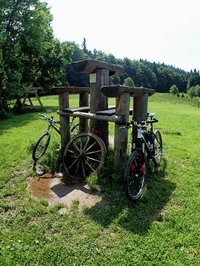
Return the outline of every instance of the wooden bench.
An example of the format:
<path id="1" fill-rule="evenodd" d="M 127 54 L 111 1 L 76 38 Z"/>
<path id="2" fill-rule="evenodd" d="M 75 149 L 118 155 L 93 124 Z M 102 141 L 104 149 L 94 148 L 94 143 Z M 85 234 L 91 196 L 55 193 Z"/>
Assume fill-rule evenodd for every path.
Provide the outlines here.
<path id="1" fill-rule="evenodd" d="M 66 113 L 73 114 L 75 112 L 89 112 L 90 111 L 90 107 L 87 106 L 76 108 L 65 108 L 61 110 Z"/>

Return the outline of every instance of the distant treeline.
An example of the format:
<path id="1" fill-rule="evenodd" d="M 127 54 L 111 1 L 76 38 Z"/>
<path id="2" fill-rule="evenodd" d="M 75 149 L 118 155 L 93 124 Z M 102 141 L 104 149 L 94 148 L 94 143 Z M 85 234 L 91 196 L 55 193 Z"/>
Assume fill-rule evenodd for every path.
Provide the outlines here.
<path id="1" fill-rule="evenodd" d="M 200 84 L 200 78 L 199 71 L 195 70 L 188 72 L 175 67 L 153 62 L 149 62 L 146 60 L 134 60 L 127 58 L 119 59 L 114 56 L 95 49 L 91 51 L 87 49 L 86 38 L 80 46 L 74 42 L 67 41 L 62 43 L 54 37 L 51 25 L 53 17 L 47 4 L 38 0 L 24 0 L 18 1 L 8 0 L 0 2 L 0 116 L 4 115 L 10 106 L 10 101 L 14 99 L 20 100 L 31 86 L 41 86 L 45 88 L 46 94 L 54 86 L 63 85 L 88 86 L 88 75 L 76 73 L 71 66 L 71 62 L 90 58 L 100 60 L 119 65 L 123 68 L 123 73 L 120 77 L 114 76 L 110 78 L 110 84 L 127 84 L 127 78 L 134 86 L 142 86 L 155 89 L 160 92 L 169 92 L 171 85 L 176 85 L 179 92 L 186 92 L 188 88 L 193 87 Z M 73 27 L 73 24 L 69 26 Z"/>
<path id="2" fill-rule="evenodd" d="M 195 70 L 188 72 L 176 67 L 170 66 L 163 63 L 150 62 L 142 59 L 138 60 L 132 60 L 128 58 L 120 59 L 111 54 L 107 54 L 101 51 L 93 50 L 95 51 L 89 51 L 86 46 L 86 40 L 84 39 L 83 43 L 81 48 L 73 42 L 65 42 L 65 45 L 73 47 L 73 51 L 71 57 L 71 61 L 83 60 L 87 58 L 90 58 L 98 60 L 105 61 L 109 63 L 120 65 L 123 69 L 123 73 L 118 77 L 113 76 L 110 80 L 111 84 L 123 84 L 125 80 L 129 77 L 133 80 L 135 86 L 141 86 L 145 87 L 152 88 L 159 92 L 169 92 L 171 86 L 176 85 L 180 92 L 186 92 L 190 87 L 195 85 L 200 84 L 200 78 L 199 71 Z M 81 86 L 88 85 L 88 80 L 86 75 L 81 75 L 74 72 L 71 66 L 66 66 L 66 79 L 70 85 L 79 85 Z"/>

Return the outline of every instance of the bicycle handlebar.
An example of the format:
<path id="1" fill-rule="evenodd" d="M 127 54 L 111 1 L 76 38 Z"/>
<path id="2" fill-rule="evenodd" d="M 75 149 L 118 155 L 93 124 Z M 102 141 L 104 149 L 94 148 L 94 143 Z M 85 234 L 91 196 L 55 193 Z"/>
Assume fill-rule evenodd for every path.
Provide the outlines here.
<path id="1" fill-rule="evenodd" d="M 50 117 L 50 118 L 40 113 L 38 113 L 41 117 L 42 120 L 47 120 L 45 121 L 51 122 L 55 124 L 60 124 L 60 121 L 59 120 L 55 121 L 57 120 L 53 120 L 53 116 Z"/>
<path id="2" fill-rule="evenodd" d="M 122 129 L 127 129 L 131 127 L 131 126 L 135 126 L 139 128 L 141 128 L 147 126 L 149 125 L 147 124 L 150 124 L 158 122 L 159 121 L 155 118 L 152 119 L 148 121 L 134 121 L 134 120 L 130 122 L 124 124 L 119 128 Z"/>

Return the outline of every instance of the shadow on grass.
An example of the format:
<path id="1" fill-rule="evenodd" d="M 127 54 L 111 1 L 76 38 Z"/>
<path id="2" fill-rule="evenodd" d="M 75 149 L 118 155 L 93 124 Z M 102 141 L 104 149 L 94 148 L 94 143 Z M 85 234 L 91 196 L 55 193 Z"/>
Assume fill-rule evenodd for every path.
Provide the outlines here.
<path id="1" fill-rule="evenodd" d="M 108 204 L 102 206 L 101 202 L 90 209 L 85 209 L 85 214 L 90 216 L 96 222 L 100 224 L 104 227 L 108 227 L 109 225 L 122 227 L 126 230 L 128 230 L 140 235 L 146 235 L 153 221 L 162 222 L 163 216 L 165 206 L 169 200 L 171 195 L 175 188 L 175 184 L 169 181 L 164 179 L 166 175 L 167 161 L 163 158 L 161 165 L 157 168 L 152 168 L 149 174 L 149 179 L 147 182 L 147 187 L 142 197 L 139 202 L 134 203 L 129 201 L 124 194 L 122 184 L 117 183 L 113 180 L 105 179 L 101 180 L 101 186 L 104 193 L 104 198 Z"/>
<path id="2" fill-rule="evenodd" d="M 45 110 L 41 111 L 33 111 L 24 113 L 16 114 L 10 114 L 8 118 L 1 120 L 0 121 L 0 135 L 7 132 L 10 128 L 14 128 L 23 126 L 29 123 L 34 119 L 39 119 L 38 112 L 43 113 L 47 115 L 48 117 L 48 113 L 52 113 L 57 112 L 58 108 L 54 106 L 49 106 L 45 107 Z"/>

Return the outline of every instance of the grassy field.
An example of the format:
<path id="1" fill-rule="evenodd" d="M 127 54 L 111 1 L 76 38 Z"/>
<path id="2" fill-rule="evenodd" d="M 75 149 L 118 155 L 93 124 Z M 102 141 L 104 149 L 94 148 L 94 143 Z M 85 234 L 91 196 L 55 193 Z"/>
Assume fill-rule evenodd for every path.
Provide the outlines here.
<path id="1" fill-rule="evenodd" d="M 26 178 L 32 174 L 31 146 L 45 128 L 45 123 L 38 119 L 37 113 L 21 114 L 0 122 L 0 239 L 0 265 L 4 266 L 29 265 L 123 265 L 189 265 L 200 265 L 200 166 L 199 133 L 200 109 L 197 108 L 197 101 L 165 94 L 155 94 L 149 100 L 149 112 L 156 112 L 159 121 L 158 128 L 162 131 L 164 146 L 164 155 L 161 166 L 157 169 L 151 170 L 146 190 L 141 200 L 136 204 L 129 202 L 123 193 L 121 175 L 113 173 L 109 168 L 110 161 L 99 177 L 98 184 L 107 203 L 103 205 L 99 204 L 91 208 L 85 208 L 82 212 L 78 212 L 78 202 L 75 202 L 66 214 L 60 214 L 61 203 L 49 208 L 46 200 L 34 200 L 26 189 Z M 56 97 L 45 97 L 43 102 L 49 112 L 56 113 L 58 101 Z M 71 99 L 72 106 L 76 106 L 77 99 Z M 57 142 L 56 134 L 52 134 Z"/>

